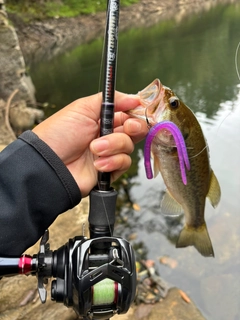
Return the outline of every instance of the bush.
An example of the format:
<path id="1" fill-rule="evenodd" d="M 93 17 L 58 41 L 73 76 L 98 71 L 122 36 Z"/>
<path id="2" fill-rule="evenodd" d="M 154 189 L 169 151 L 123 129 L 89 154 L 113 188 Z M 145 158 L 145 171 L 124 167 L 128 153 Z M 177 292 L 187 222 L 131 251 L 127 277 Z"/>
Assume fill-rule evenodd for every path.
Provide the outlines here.
<path id="1" fill-rule="evenodd" d="M 7 11 L 18 15 L 26 21 L 37 19 L 42 19 L 56 17 L 72 17 L 77 16 L 83 14 L 88 14 L 95 13 L 101 11 L 105 11 L 107 6 L 107 0 L 57 0 L 53 1 L 47 0 L 7 0 Z M 139 2 L 139 0 L 121 0 L 121 6 L 127 6 Z"/>

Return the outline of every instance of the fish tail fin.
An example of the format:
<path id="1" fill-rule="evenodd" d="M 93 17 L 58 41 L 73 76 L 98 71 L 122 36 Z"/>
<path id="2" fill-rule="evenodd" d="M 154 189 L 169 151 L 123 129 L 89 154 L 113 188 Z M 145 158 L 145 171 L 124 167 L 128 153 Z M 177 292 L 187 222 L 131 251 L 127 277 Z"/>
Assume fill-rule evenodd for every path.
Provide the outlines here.
<path id="1" fill-rule="evenodd" d="M 201 254 L 206 257 L 214 257 L 214 253 L 212 245 L 207 229 L 205 222 L 204 224 L 197 228 L 195 228 L 189 227 L 185 225 L 180 234 L 176 245 L 177 248 L 190 246 L 194 246 L 199 252 Z"/>

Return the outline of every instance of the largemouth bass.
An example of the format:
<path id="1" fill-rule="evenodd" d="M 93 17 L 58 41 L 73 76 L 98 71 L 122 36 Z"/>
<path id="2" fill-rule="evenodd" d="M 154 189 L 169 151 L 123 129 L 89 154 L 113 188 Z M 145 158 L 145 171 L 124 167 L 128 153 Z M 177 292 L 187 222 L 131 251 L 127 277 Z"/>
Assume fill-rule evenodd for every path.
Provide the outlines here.
<path id="1" fill-rule="evenodd" d="M 178 215 L 184 212 L 185 220 L 185 224 L 179 236 L 176 247 L 182 247 L 193 246 L 204 256 L 215 256 L 204 218 L 205 202 L 207 196 L 213 207 L 216 207 L 220 200 L 221 194 L 219 183 L 210 165 L 208 147 L 199 123 L 194 114 L 174 93 L 171 89 L 163 85 L 157 78 L 147 87 L 139 93 L 140 97 L 141 105 L 133 110 L 129 111 L 129 115 L 138 118 L 146 120 L 150 128 L 151 127 L 162 121 L 171 121 L 178 127 L 184 139 L 190 164 L 190 169 L 186 173 L 187 183 L 184 184 L 181 177 L 179 162 L 179 157 L 174 139 L 169 130 L 162 130 L 157 133 L 152 142 L 151 149 L 154 161 L 154 177 L 160 172 L 167 188 L 165 195 L 161 202 L 161 212 L 168 215 Z"/>

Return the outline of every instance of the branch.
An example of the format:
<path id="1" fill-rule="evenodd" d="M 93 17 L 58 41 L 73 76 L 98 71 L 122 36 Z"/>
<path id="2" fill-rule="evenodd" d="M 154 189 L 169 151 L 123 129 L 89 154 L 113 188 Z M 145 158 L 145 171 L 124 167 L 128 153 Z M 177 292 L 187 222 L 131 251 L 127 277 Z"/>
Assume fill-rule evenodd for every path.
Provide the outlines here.
<path id="1" fill-rule="evenodd" d="M 11 103 L 12 100 L 17 93 L 18 93 L 19 89 L 15 89 L 11 94 L 8 99 L 6 103 L 5 112 L 5 124 L 9 132 L 14 140 L 16 139 L 16 136 L 10 124 L 9 119 L 9 111 Z"/>

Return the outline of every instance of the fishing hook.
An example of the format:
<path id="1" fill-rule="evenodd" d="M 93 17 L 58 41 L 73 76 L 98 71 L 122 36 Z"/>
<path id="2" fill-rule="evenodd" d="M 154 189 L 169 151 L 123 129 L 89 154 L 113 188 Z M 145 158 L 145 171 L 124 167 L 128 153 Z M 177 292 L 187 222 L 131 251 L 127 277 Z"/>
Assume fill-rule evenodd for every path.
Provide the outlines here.
<path id="1" fill-rule="evenodd" d="M 149 121 L 148 119 L 147 112 L 147 108 L 145 108 L 145 116 L 147 124 L 148 129 L 150 130 L 152 126 Z"/>

